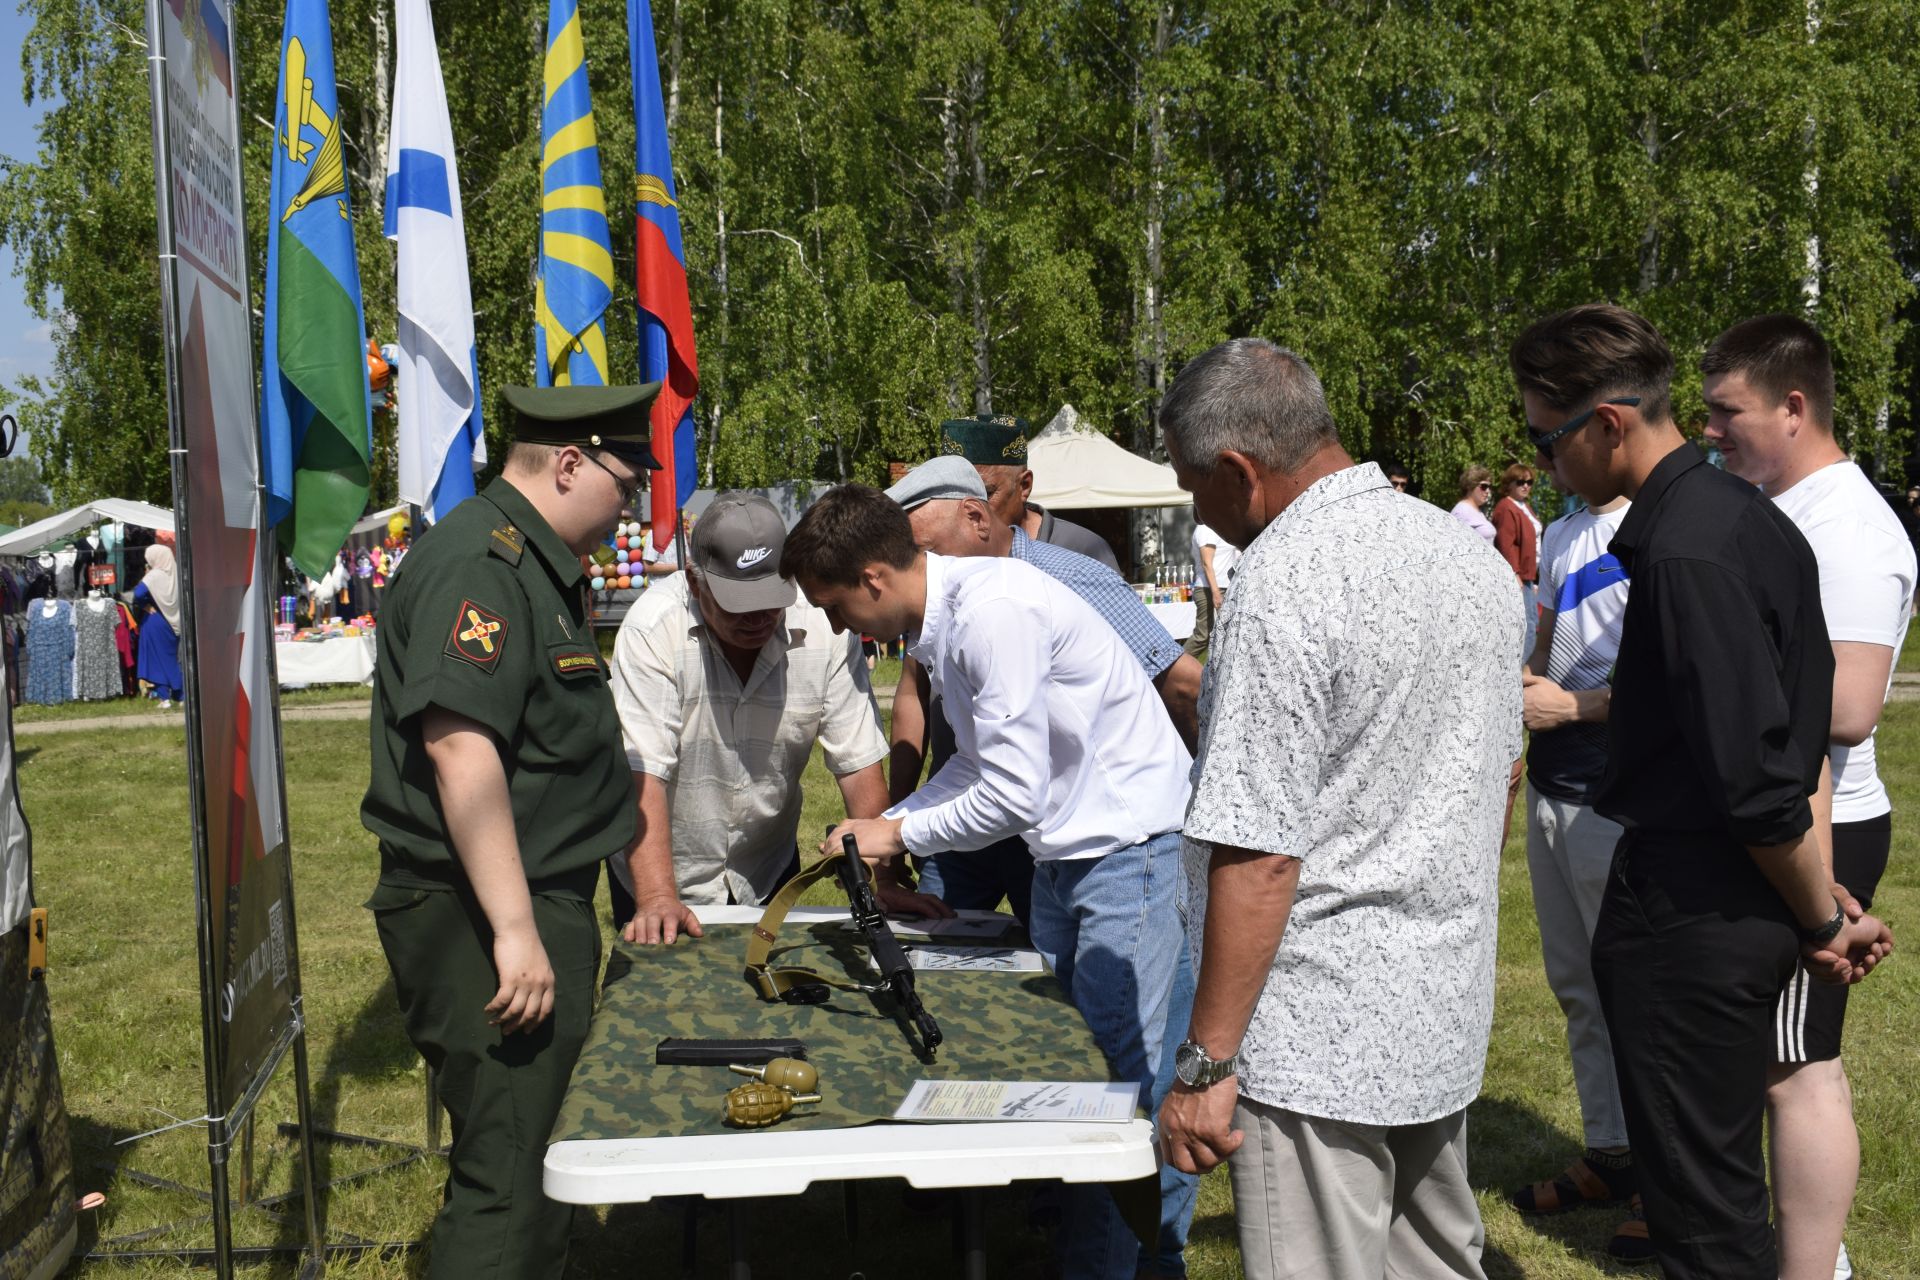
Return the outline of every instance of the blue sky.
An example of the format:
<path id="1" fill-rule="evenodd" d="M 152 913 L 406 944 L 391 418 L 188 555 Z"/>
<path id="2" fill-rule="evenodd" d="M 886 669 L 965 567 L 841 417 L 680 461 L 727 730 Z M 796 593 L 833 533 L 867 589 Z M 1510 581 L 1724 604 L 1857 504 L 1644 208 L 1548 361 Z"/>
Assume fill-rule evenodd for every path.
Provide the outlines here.
<path id="1" fill-rule="evenodd" d="M 22 374 L 49 372 L 52 366 L 53 350 L 48 324 L 33 315 L 27 306 L 12 254 L 0 247 L 0 381 L 12 386 Z M 11 158 L 32 159 L 38 152 L 38 124 L 43 103 L 28 107 L 22 101 L 23 78 L 17 53 L 25 44 L 30 25 L 11 2 L 0 0 L 0 151 Z"/>

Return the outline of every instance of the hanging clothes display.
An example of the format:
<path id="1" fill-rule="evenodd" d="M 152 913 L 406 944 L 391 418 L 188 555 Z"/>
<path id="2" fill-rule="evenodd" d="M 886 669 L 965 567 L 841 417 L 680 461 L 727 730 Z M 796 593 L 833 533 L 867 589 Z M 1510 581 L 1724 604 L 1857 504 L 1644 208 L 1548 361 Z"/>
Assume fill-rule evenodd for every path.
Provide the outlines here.
<path id="1" fill-rule="evenodd" d="M 76 655 L 74 697 L 79 700 L 103 700 L 121 696 L 123 689 L 119 653 L 115 638 L 120 622 L 119 610 L 113 602 L 103 597 L 92 597 L 81 602 L 74 608 Z"/>
<path id="2" fill-rule="evenodd" d="M 73 660 L 75 652 L 75 635 L 72 603 L 61 600 L 35 601 L 28 609 L 27 647 L 29 658 L 25 694 L 25 701 L 45 705 L 69 702 L 73 696 Z"/>
<path id="3" fill-rule="evenodd" d="M 114 604 L 118 620 L 115 629 L 115 642 L 121 673 L 123 694 L 130 695 L 137 693 L 137 654 L 136 647 L 138 627 L 131 610 L 126 603 L 115 599 Z"/>
<path id="4" fill-rule="evenodd" d="M 152 685 L 156 696 L 168 701 L 179 697 L 184 684 L 178 660 L 179 593 L 173 548 L 157 542 L 145 550 L 146 573 L 134 593 L 135 607 L 151 609 L 141 620 L 139 630 L 138 678 Z"/>

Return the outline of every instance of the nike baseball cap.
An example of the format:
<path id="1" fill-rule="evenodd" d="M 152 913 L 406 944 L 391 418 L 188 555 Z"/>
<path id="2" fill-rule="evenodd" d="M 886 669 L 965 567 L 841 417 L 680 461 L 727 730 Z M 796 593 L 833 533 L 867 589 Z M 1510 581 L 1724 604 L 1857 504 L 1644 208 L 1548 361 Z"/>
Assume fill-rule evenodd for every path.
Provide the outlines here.
<path id="1" fill-rule="evenodd" d="M 734 491 L 719 494 L 694 523 L 689 554 L 702 586 L 721 609 L 734 614 L 789 607 L 798 598 L 795 586 L 780 576 L 779 568 L 786 530 L 784 523 L 770 501 L 756 494 Z"/>

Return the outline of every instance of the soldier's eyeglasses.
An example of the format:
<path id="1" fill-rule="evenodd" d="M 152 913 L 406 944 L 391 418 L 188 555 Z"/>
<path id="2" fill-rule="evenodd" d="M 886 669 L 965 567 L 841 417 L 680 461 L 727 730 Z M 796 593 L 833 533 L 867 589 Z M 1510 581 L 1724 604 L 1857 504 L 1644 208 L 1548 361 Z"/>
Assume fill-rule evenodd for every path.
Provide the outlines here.
<path id="1" fill-rule="evenodd" d="M 624 480 L 593 453 L 582 450 L 583 454 L 614 479 L 621 495 L 623 506 L 632 506 L 644 483 L 644 476 L 636 476 L 630 480 Z"/>
<path id="2" fill-rule="evenodd" d="M 1597 411 L 1597 405 L 1565 421 L 1557 428 L 1545 433 L 1536 433 L 1529 427 L 1528 434 L 1531 441 L 1542 457 L 1551 459 L 1553 447 L 1556 442 L 1583 426 Z M 1640 405 L 1641 401 L 1636 395 L 1604 400 L 1600 404 L 1631 407 Z"/>

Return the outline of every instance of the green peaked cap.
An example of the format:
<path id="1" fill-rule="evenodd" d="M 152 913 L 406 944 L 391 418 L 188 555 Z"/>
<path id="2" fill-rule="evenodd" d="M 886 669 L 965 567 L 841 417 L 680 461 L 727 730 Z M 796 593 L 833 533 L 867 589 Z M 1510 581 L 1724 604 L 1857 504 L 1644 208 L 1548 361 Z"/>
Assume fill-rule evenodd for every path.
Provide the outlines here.
<path id="1" fill-rule="evenodd" d="M 636 466 L 659 469 L 651 454 L 650 408 L 662 385 L 654 382 L 635 386 L 502 387 L 502 393 L 514 416 L 512 432 L 514 440 L 530 443 L 600 449 L 617 455 Z"/>

